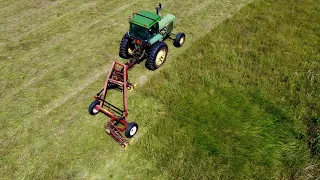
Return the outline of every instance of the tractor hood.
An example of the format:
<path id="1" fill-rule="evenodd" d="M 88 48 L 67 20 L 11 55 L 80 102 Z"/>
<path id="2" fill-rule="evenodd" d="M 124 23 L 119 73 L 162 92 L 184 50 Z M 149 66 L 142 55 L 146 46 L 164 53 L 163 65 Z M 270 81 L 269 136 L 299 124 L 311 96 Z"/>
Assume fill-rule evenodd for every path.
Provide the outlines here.
<path id="1" fill-rule="evenodd" d="M 159 22 L 159 28 L 160 30 L 167 26 L 168 24 L 174 21 L 175 17 L 175 16 L 171 14 L 168 14 L 162 18 Z"/>

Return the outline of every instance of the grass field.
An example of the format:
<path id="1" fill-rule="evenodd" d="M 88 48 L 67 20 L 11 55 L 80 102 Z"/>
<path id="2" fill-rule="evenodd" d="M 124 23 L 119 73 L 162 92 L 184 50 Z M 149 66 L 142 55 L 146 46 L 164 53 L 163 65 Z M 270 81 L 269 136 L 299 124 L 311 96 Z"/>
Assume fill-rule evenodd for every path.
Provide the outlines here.
<path id="1" fill-rule="evenodd" d="M 188 37 L 185 46 L 176 50 L 169 40 L 169 55 L 165 64 L 155 72 L 148 71 L 141 62 L 129 72 L 131 82 L 140 82 L 139 86 L 129 94 L 129 120 L 139 123 L 139 132 L 126 152 L 104 133 L 103 125 L 108 119 L 105 115 L 89 116 L 87 109 L 95 94 L 102 88 L 108 68 L 115 59 L 124 62 L 117 57 L 119 43 L 128 26 L 127 17 L 140 10 L 152 10 L 159 2 L 147 1 L 89 1 L 85 0 L 71 1 L 61 0 L 41 1 L 37 0 L 25 1 L 1 0 L 0 21 L 0 100 L 1 110 L 0 177 L 4 179 L 226 179 L 316 179 L 320 177 L 319 146 L 320 87 L 319 83 L 320 59 L 320 3 L 316 0 L 305 0 L 294 2 L 289 0 L 277 1 L 225 0 L 213 1 L 209 0 L 176 2 L 164 1 L 164 13 L 176 14 L 176 31 L 184 31 Z"/>

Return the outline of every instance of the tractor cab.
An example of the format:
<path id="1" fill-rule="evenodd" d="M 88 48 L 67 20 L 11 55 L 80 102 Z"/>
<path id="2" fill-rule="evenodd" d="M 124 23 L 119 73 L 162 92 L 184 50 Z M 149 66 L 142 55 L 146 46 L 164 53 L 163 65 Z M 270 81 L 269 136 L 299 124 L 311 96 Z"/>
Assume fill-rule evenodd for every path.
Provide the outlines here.
<path id="1" fill-rule="evenodd" d="M 129 19 L 130 25 L 129 33 L 128 34 L 131 38 L 144 40 L 146 42 L 153 44 L 150 40 L 151 39 L 159 33 L 159 23 L 158 23 L 161 19 L 162 18 L 158 15 L 152 12 L 146 11 L 141 11 L 141 12 L 134 14 L 133 17 Z"/>

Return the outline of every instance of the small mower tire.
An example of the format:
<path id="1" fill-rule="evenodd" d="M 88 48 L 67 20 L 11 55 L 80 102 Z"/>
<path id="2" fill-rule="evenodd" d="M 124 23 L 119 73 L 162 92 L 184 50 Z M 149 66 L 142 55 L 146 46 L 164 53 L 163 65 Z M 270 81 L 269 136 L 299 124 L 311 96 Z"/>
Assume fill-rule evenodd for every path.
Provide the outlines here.
<path id="1" fill-rule="evenodd" d="M 137 133 L 138 129 L 138 124 L 134 122 L 130 122 L 132 123 L 129 123 L 125 131 L 125 135 L 127 138 L 131 138 Z"/>
<path id="2" fill-rule="evenodd" d="M 100 111 L 94 108 L 96 107 L 96 106 L 100 104 L 100 102 L 98 101 L 94 101 L 89 105 L 88 111 L 91 115 L 95 115 Z"/>
<path id="3" fill-rule="evenodd" d="M 130 46 L 128 45 L 130 45 L 130 41 L 129 40 L 126 36 L 127 35 L 124 35 L 121 41 L 119 51 L 119 56 L 124 59 L 128 59 L 132 56 L 129 53 Z"/>
<path id="4" fill-rule="evenodd" d="M 155 70 L 162 66 L 166 59 L 168 51 L 168 47 L 167 44 L 161 41 L 157 41 L 148 51 L 148 54 L 147 59 L 145 65 L 149 70 Z"/>
<path id="5" fill-rule="evenodd" d="M 175 41 L 174 39 L 173 45 L 176 47 L 180 47 L 184 44 L 185 40 L 186 37 L 184 33 L 178 33 L 176 36 Z"/>

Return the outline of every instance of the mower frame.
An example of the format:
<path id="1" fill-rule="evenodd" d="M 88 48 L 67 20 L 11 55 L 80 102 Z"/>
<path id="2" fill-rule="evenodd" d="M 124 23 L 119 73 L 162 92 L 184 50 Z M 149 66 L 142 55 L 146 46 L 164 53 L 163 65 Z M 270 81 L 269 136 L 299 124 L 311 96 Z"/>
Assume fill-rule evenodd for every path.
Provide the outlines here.
<path id="1" fill-rule="evenodd" d="M 128 80 L 128 69 L 134 66 L 136 62 L 134 61 L 127 62 L 125 65 L 115 61 L 112 66 L 108 74 L 105 82 L 104 87 L 101 91 L 94 96 L 95 101 L 90 104 L 89 109 L 89 113 L 93 115 L 94 110 L 96 110 L 95 113 L 101 112 L 111 118 L 104 126 L 106 133 L 113 137 L 113 139 L 117 141 L 123 148 L 127 149 L 128 142 L 125 137 L 126 135 L 129 139 L 134 135 L 138 129 L 137 124 L 133 122 L 129 123 L 128 120 L 127 94 L 127 90 L 131 90 L 134 86 Z M 117 107 L 106 101 L 106 97 L 109 90 L 115 89 L 123 93 L 123 110 Z M 126 131 L 124 137 L 121 133 Z M 133 125 L 136 128 L 132 128 Z M 128 127 L 131 128 L 133 129 L 128 129 Z"/>

